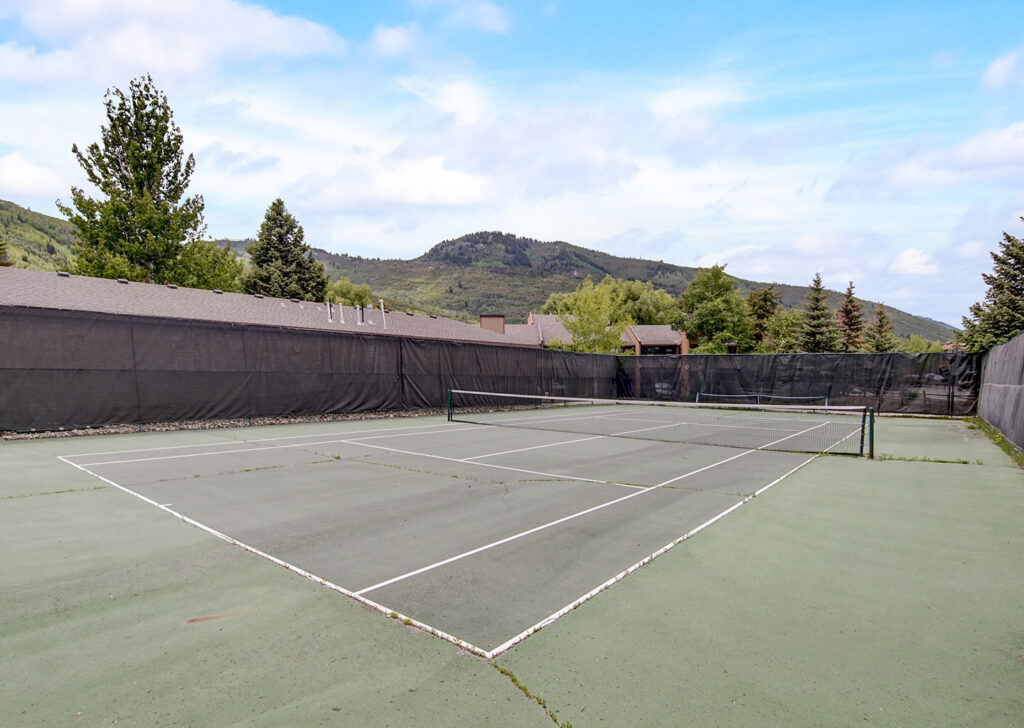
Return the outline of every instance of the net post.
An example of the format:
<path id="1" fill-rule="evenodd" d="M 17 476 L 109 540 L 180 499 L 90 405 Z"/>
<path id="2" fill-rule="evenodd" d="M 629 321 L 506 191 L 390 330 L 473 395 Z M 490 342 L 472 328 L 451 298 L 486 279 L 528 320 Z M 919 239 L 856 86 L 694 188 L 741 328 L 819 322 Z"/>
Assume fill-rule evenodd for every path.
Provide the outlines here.
<path id="1" fill-rule="evenodd" d="M 873 407 L 869 407 L 868 411 L 869 429 L 869 450 L 868 455 L 869 459 L 874 459 L 874 437 L 875 411 Z"/>
<path id="2" fill-rule="evenodd" d="M 451 422 L 453 418 L 452 408 L 451 399 L 452 401 L 451 393 L 451 389 L 446 389 L 446 405 L 447 421 Z"/>

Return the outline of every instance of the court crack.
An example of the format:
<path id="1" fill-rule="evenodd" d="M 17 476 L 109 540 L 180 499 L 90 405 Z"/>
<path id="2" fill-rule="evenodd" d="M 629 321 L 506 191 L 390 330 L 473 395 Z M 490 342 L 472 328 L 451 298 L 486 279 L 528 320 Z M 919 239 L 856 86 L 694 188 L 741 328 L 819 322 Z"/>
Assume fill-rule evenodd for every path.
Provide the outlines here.
<path id="1" fill-rule="evenodd" d="M 513 672 L 491 660 L 491 665 L 504 676 L 509 679 L 514 686 L 523 693 L 524 696 L 538 704 L 544 711 L 547 716 L 552 720 L 554 724 L 560 728 L 572 728 L 572 724 L 568 722 L 563 722 L 558 719 L 553 710 L 549 708 L 545 699 L 535 694 L 516 677 Z"/>

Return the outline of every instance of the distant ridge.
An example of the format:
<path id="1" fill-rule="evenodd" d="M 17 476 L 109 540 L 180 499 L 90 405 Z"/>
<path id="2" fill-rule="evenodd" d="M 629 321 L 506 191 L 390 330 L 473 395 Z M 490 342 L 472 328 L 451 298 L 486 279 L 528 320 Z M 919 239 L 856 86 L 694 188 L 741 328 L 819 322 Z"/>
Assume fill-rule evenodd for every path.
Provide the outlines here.
<path id="1" fill-rule="evenodd" d="M 538 312 L 551 293 L 574 290 L 588 275 L 598 281 L 606 275 L 624 279 L 648 281 L 676 296 L 685 290 L 699 269 L 643 259 L 620 257 L 559 241 L 545 242 L 496 231 L 474 233 L 438 243 L 414 260 L 372 259 L 313 249 L 333 279 L 342 274 L 356 283 L 367 284 L 394 309 L 440 314 L 475 323 L 480 314 L 505 314 L 509 322 L 523 322 L 529 312 Z M 20 267 L 48 270 L 67 269 L 73 260 L 74 229 L 66 221 L 23 208 L 11 202 L 0 200 L 0 233 L 8 241 L 10 261 Z M 951 339 L 955 330 L 947 324 L 887 306 L 898 336 L 920 335 L 929 340 L 944 341 Z M 777 282 L 784 307 L 801 307 L 808 288 Z M 249 240 L 217 240 L 243 256 Z M 769 283 L 734 279 L 743 294 Z M 829 292 L 829 304 L 836 309 L 842 296 L 839 292 Z M 862 300 L 868 319 L 876 304 Z"/>
<path id="2" fill-rule="evenodd" d="M 676 296 L 687 288 L 699 269 L 644 259 L 621 257 L 560 241 L 544 242 L 497 231 L 473 233 L 439 243 L 413 260 L 385 260 L 361 258 L 314 249 L 330 272 L 370 286 L 374 291 L 390 299 L 411 300 L 424 307 L 457 317 L 474 317 L 480 314 L 505 314 L 510 322 L 523 321 L 529 312 L 538 312 L 552 291 L 572 291 L 587 276 L 599 280 L 606 275 L 624 279 L 648 281 Z M 896 334 L 904 338 L 914 333 L 932 341 L 951 340 L 956 330 L 944 323 L 885 306 L 894 322 Z M 797 308 L 803 305 L 808 287 L 776 282 L 784 307 Z M 738 290 L 744 294 L 769 284 L 734 277 Z M 842 298 L 841 292 L 829 291 L 829 306 L 837 308 Z M 865 318 L 870 318 L 876 303 L 858 298 L 864 304 Z"/>

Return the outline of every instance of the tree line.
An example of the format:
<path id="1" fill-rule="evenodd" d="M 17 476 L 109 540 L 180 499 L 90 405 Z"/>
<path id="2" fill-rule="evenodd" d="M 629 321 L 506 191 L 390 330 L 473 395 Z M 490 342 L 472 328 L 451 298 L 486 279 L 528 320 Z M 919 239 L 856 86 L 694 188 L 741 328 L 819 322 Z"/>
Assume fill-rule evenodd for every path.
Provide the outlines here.
<path id="1" fill-rule="evenodd" d="M 571 350 L 612 353 L 621 349 L 621 336 L 626 326 L 652 324 L 669 325 L 689 338 L 692 353 L 890 352 L 899 350 L 917 352 L 942 351 L 941 345 L 914 334 L 904 341 L 893 334 L 893 323 L 883 305 L 876 305 L 872 320 L 865 321 L 862 303 L 854 297 L 854 286 L 851 281 L 837 311 L 830 310 L 820 275 L 815 275 L 801 310 L 783 308 L 780 295 L 774 283 L 743 296 L 735 287 L 735 281 L 725 273 L 724 264 L 699 271 L 687 289 L 677 298 L 647 282 L 621 280 L 608 276 L 596 284 L 589 277 L 573 292 L 551 294 L 540 312 L 558 315 L 573 339 L 555 345 Z"/>
<path id="2" fill-rule="evenodd" d="M 101 139 L 82 150 L 74 143 L 71 151 L 101 196 L 95 200 L 78 187 L 71 187 L 71 204 L 56 203 L 77 231 L 75 273 L 86 275 L 367 306 L 374 300 L 370 288 L 342 278 L 332 284 L 304 238 L 304 230 L 279 197 L 269 204 L 255 241 L 248 246 L 249 264 L 237 259 L 232 250 L 205 239 L 204 197 L 185 195 L 195 167 L 194 155 L 183 156 L 183 138 L 165 94 L 146 75 L 130 81 L 128 93 L 113 87 L 104 95 L 107 123 L 101 127 Z M 883 305 L 876 305 L 871 322 L 865 322 L 861 303 L 855 299 L 851 282 L 837 311 L 828 308 L 820 274 L 815 276 L 802 309 L 786 310 L 774 284 L 742 296 L 721 265 L 700 271 L 678 299 L 648 283 L 607 278 L 597 283 L 588 278 L 573 292 L 551 294 L 541 311 L 560 315 L 573 340 L 558 345 L 580 351 L 618 352 L 624 327 L 633 324 L 667 324 L 687 334 L 696 353 L 747 352 L 872 352 L 937 350 L 938 345 L 915 335 L 901 342 Z M 992 253 L 994 272 L 983 276 L 989 288 L 984 301 L 972 305 L 957 345 L 978 352 L 1005 341 L 1024 329 L 1024 243 L 1005 232 L 999 251 Z M 0 238 L 0 265 L 7 263 L 6 242 Z"/>

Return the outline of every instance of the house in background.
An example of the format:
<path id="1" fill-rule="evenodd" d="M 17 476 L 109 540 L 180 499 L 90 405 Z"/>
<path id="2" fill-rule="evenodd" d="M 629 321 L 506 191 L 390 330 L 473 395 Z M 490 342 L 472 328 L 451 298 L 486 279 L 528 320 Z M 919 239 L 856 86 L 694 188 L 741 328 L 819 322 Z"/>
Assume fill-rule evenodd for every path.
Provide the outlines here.
<path id="1" fill-rule="evenodd" d="M 550 347 L 556 341 L 566 343 L 572 341 L 572 336 L 562 323 L 558 315 L 552 315 L 529 313 L 526 324 L 506 324 L 504 315 L 480 315 L 480 328 L 508 337 L 518 344 L 539 347 Z M 642 355 L 688 354 L 690 349 L 689 342 L 683 333 L 672 329 L 669 325 L 628 325 L 622 335 L 622 351 Z"/>
<path id="2" fill-rule="evenodd" d="M 443 340 L 457 342 L 513 346 L 526 346 L 522 342 L 472 324 L 439 316 L 414 314 L 387 310 L 382 300 L 375 306 L 365 308 L 202 289 L 90 277 L 27 269 L 0 267 L 0 307 L 8 306 L 44 310 L 93 313 L 279 327 L 284 328 Z"/>

